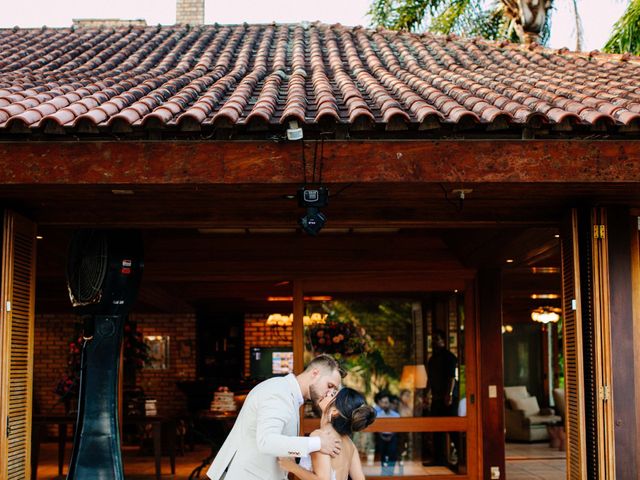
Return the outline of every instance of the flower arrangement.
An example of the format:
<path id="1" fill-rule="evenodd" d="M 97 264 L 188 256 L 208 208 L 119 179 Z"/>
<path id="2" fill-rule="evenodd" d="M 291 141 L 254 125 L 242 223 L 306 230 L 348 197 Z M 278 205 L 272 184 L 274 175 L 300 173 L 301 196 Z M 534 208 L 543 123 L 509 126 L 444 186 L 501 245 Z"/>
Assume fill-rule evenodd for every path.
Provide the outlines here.
<path id="1" fill-rule="evenodd" d="M 54 392 L 63 399 L 67 399 L 77 396 L 79 387 L 79 381 L 81 365 L 81 357 L 84 340 L 81 331 L 82 327 L 80 323 L 76 323 L 73 336 L 68 343 L 68 358 L 66 371 L 55 387 Z"/>
<path id="2" fill-rule="evenodd" d="M 314 324 L 310 326 L 308 331 L 310 343 L 313 351 L 317 354 L 322 353 L 347 357 L 363 354 L 371 349 L 371 338 L 366 334 L 365 329 L 350 321 L 340 321 L 336 319 L 330 319 L 324 324 Z"/>
<path id="3" fill-rule="evenodd" d="M 124 325 L 123 344 L 123 354 L 124 364 L 136 370 L 142 369 L 145 363 L 149 358 L 149 347 L 144 341 L 142 332 L 138 331 L 136 323 L 131 322 L 128 318 Z"/>

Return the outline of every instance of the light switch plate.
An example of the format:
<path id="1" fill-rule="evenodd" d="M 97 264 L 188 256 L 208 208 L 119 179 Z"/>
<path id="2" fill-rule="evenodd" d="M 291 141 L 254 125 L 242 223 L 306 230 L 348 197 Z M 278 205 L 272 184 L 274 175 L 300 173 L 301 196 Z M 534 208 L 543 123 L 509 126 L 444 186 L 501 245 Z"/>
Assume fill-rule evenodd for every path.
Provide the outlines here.
<path id="1" fill-rule="evenodd" d="M 498 466 L 492 466 L 490 471 L 491 477 L 492 480 L 496 479 L 500 479 L 500 467 Z"/>
<path id="2" fill-rule="evenodd" d="M 495 385 L 489 385 L 489 387 L 488 394 L 489 398 L 497 398 L 497 386 Z"/>

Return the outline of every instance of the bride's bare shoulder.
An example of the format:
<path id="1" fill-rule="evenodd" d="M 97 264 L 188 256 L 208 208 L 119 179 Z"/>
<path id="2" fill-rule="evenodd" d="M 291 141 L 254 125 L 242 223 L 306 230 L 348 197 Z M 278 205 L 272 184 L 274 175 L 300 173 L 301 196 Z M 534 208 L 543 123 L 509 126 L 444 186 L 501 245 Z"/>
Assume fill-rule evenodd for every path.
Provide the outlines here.
<path id="1" fill-rule="evenodd" d="M 335 432 L 331 426 L 329 425 L 330 426 L 325 426 L 315 430 L 310 433 L 310 436 L 318 436 L 323 432 Z"/>

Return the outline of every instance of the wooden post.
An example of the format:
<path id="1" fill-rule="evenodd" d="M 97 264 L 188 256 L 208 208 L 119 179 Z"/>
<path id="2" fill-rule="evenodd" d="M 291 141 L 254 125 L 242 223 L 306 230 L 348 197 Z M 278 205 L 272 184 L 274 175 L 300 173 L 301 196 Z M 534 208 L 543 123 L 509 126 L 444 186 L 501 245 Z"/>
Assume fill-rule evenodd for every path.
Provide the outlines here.
<path id="1" fill-rule="evenodd" d="M 478 333 L 477 342 L 480 353 L 480 384 L 478 390 L 480 401 L 482 424 L 482 435 L 483 467 L 482 478 L 491 478 L 491 469 L 497 467 L 500 472 L 500 478 L 505 478 L 505 459 L 503 351 L 501 327 L 502 323 L 502 301 L 501 272 L 497 269 L 481 269 L 478 274 Z"/>
<path id="2" fill-rule="evenodd" d="M 293 281 L 293 322 L 292 327 L 294 362 L 294 372 L 296 375 L 302 372 L 304 368 L 304 301 L 302 285 L 302 281 L 298 279 Z"/>
<path id="3" fill-rule="evenodd" d="M 637 248 L 637 243 L 632 241 L 633 236 L 637 237 L 637 219 L 633 219 L 625 208 L 610 208 L 607 213 L 608 220 L 610 301 L 611 321 L 611 344 L 615 346 L 611 351 L 611 357 L 613 381 L 611 397 L 614 403 L 614 438 L 616 455 L 615 476 L 620 479 L 639 478 L 640 472 L 638 462 L 639 441 L 637 429 L 637 411 L 639 399 L 636 395 L 636 385 L 639 373 L 635 361 L 640 345 L 634 343 L 634 331 L 638 329 L 637 315 L 634 323 L 632 272 L 632 259 L 638 255 L 632 255 L 632 244 Z M 635 224 L 635 232 L 629 230 L 632 219 Z"/>

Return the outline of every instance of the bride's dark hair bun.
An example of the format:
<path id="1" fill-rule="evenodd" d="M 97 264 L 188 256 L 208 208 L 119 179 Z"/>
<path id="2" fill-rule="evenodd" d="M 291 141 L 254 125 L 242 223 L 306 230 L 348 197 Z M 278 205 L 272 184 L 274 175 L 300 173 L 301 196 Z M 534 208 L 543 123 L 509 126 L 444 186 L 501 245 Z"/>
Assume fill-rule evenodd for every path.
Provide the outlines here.
<path id="1" fill-rule="evenodd" d="M 353 432 L 355 432 L 363 430 L 373 423 L 376 417 L 376 412 L 374 408 L 366 404 L 359 407 L 352 412 L 351 422 L 352 426 L 351 427 Z"/>
<path id="2" fill-rule="evenodd" d="M 376 416 L 375 409 L 368 405 L 362 394 L 350 388 L 345 387 L 339 391 L 335 398 L 334 404 L 339 413 L 332 420 L 332 425 L 339 435 L 348 435 L 363 430 L 375 420 Z"/>

